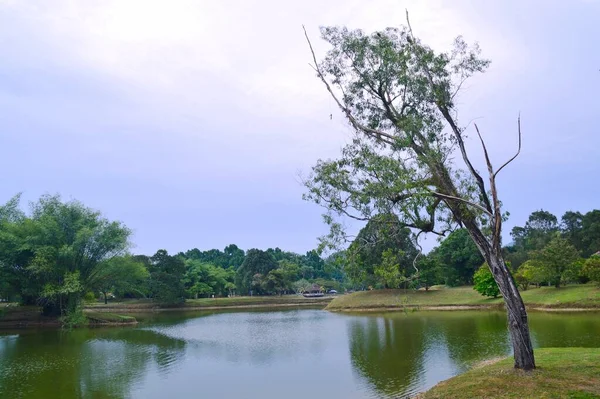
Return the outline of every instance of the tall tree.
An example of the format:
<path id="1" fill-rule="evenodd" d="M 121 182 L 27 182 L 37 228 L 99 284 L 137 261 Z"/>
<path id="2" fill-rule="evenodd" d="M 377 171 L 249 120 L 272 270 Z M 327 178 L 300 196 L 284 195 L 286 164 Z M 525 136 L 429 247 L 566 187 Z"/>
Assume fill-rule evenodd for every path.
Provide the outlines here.
<path id="1" fill-rule="evenodd" d="M 108 303 L 108 293 L 112 291 L 122 293 L 132 292 L 144 297 L 143 287 L 150 276 L 143 262 L 135 260 L 131 255 L 114 257 L 108 260 L 100 267 L 98 267 L 91 277 L 91 287 L 95 290 L 97 290 L 103 295 L 105 304 Z"/>
<path id="2" fill-rule="evenodd" d="M 182 303 L 185 299 L 185 289 L 183 279 L 186 270 L 184 261 L 179 257 L 169 255 L 166 250 L 158 250 L 149 260 L 147 268 L 150 273 L 150 289 L 153 299 L 161 303 L 172 304 Z"/>
<path id="3" fill-rule="evenodd" d="M 59 196 L 45 195 L 31 205 L 30 215 L 15 213 L 15 199 L 2 209 L 4 222 L 0 222 L 0 260 L 17 286 L 22 297 L 31 298 L 43 305 L 45 313 L 57 315 L 72 315 L 79 309 L 84 293 L 96 289 L 97 277 L 103 273 L 109 260 L 124 253 L 129 245 L 130 230 L 119 222 L 110 221 L 97 212 L 76 201 L 63 202 Z"/>
<path id="4" fill-rule="evenodd" d="M 403 225 L 395 214 L 382 214 L 372 218 L 359 232 L 348 249 L 345 270 L 354 282 L 372 286 L 379 283 L 390 288 L 397 288 L 396 284 L 389 284 L 389 282 L 399 282 L 399 276 L 408 277 L 413 268 L 412 264 L 417 254 L 417 250 L 411 238 L 411 231 Z M 385 275 L 390 276 L 398 274 L 396 278 L 382 277 Z M 391 250 L 386 256 L 384 261 L 384 252 Z M 392 272 L 392 265 L 396 265 L 396 270 Z M 376 269 L 380 270 L 376 274 Z"/>
<path id="5" fill-rule="evenodd" d="M 568 211 L 564 213 L 561 219 L 561 223 L 560 228 L 562 232 L 564 237 L 570 241 L 578 250 L 582 250 L 582 236 L 581 238 L 583 219 L 583 215 L 579 212 Z"/>
<path id="6" fill-rule="evenodd" d="M 599 251 L 600 251 L 600 210 L 594 210 L 584 214 L 582 221 L 582 230 L 581 234 L 582 238 L 582 255 L 587 257 Z"/>
<path id="7" fill-rule="evenodd" d="M 439 245 L 439 246 L 432 251 L 431 256 L 438 259 L 440 267 L 440 275 L 443 277 L 445 284 L 452 286 L 472 284 L 474 275 L 484 261 L 483 257 L 466 229 L 459 229 L 449 234 Z"/>
<path id="8" fill-rule="evenodd" d="M 332 227 L 330 241 L 337 242 L 344 237 L 343 228 L 335 216 L 346 216 L 365 221 L 380 213 L 396 213 L 403 224 L 420 232 L 443 234 L 457 224 L 465 228 L 488 263 L 506 303 L 516 368 L 531 369 L 535 366 L 526 310 L 518 290 L 504 261 L 501 246 L 503 214 L 496 184 L 498 174 L 516 155 L 497 169 L 493 167 L 482 139 L 488 175 L 487 185 L 467 154 L 465 143 L 466 128 L 458 123 L 455 97 L 465 80 L 474 74 L 485 70 L 490 61 L 480 58 L 478 47 L 469 47 L 461 38 L 457 38 L 451 53 L 437 53 L 413 36 L 410 26 L 401 28 L 391 28 L 368 35 L 361 31 L 335 27 L 321 28 L 322 38 L 332 46 L 323 61 L 319 64 L 309 42 L 313 57 L 315 71 L 342 112 L 356 131 L 353 141 L 342 150 L 342 159 L 318 162 L 306 183 L 308 190 L 306 198 L 323 205 L 329 210 L 326 219 Z M 455 150 L 459 153 L 465 168 L 452 161 Z"/>
<path id="9" fill-rule="evenodd" d="M 260 291 L 263 280 L 272 270 L 277 269 L 278 264 L 272 255 L 268 252 L 257 249 L 251 249 L 247 251 L 244 261 L 237 271 L 236 276 L 236 286 L 241 292 L 245 294 L 254 289 L 258 289 Z"/>

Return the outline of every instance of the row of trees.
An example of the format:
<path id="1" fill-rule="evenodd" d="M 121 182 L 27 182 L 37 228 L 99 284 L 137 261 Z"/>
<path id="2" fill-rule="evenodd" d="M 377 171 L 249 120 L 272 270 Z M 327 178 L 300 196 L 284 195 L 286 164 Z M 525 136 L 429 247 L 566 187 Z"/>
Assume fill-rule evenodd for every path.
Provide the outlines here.
<path id="1" fill-rule="evenodd" d="M 336 255 L 324 260 L 313 250 L 303 255 L 284 251 L 278 248 L 265 250 L 252 249 L 246 252 L 234 245 L 227 246 L 223 251 L 217 250 L 201 251 L 196 249 L 172 255 L 161 249 L 152 256 L 133 255 L 129 252 L 131 231 L 123 224 L 106 219 L 99 213 L 76 201 L 64 201 L 58 196 L 44 196 L 32 204 L 27 214 L 20 209 L 20 197 L 16 196 L 0 208 L 0 298 L 18 300 L 25 304 L 42 305 L 45 314 L 76 318 L 81 316 L 81 305 L 84 297 L 100 295 L 106 302 L 110 296 L 151 298 L 162 303 L 179 303 L 188 298 L 242 294 L 268 295 L 302 291 L 316 283 L 325 289 L 342 287 L 345 278 Z"/>
<path id="2" fill-rule="evenodd" d="M 475 285 L 477 276 L 495 287 L 490 293 L 500 294 L 486 263 L 483 272 L 484 258 L 465 229 L 458 229 L 452 232 L 426 255 L 420 254 L 410 230 L 402 225 L 395 215 L 385 214 L 372 218 L 354 239 L 347 252 L 347 260 L 344 264 L 344 271 L 353 284 L 360 288 L 371 287 L 375 288 L 422 287 L 426 289 L 432 285 L 441 284 L 449 286 Z M 546 211 L 540 210 L 532 213 L 524 227 L 517 226 L 513 230 L 513 242 L 503 248 L 509 269 L 521 289 L 526 289 L 532 284 L 538 285 L 549 284 L 557 287 L 569 283 L 584 283 L 590 280 L 597 281 L 594 266 L 598 260 L 589 257 L 600 249 L 600 211 L 594 210 L 584 214 L 570 211 L 565 213 L 560 225 L 555 216 Z"/>

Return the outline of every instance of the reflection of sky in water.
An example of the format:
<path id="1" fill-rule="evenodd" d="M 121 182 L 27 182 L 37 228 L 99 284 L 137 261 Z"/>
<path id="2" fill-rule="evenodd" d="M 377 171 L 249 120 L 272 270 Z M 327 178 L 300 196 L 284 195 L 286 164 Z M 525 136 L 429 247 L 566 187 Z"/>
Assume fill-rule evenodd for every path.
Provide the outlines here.
<path id="1" fill-rule="evenodd" d="M 24 330 L 16 334 L 0 333 L 0 398 L 167 398 L 190 397 L 225 398 L 301 398 L 316 396 L 353 399 L 402 397 L 425 389 L 466 369 L 481 360 L 507 354 L 511 351 L 504 312 L 428 312 L 349 315 L 330 313 L 318 310 L 292 310 L 273 312 L 235 312 L 187 315 L 166 314 L 137 328 L 80 329 L 69 332 L 57 330 Z M 567 315 L 534 313 L 530 315 L 533 338 L 537 346 L 600 346 L 600 319 L 596 313 Z"/>

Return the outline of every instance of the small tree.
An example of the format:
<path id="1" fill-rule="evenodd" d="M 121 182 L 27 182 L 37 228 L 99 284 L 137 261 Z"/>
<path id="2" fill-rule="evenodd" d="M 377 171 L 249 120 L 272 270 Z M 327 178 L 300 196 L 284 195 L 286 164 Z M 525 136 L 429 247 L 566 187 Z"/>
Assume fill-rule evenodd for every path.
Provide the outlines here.
<path id="1" fill-rule="evenodd" d="M 600 285 L 600 256 L 594 256 L 588 259 L 587 259 L 583 267 L 582 272 L 587 278 L 592 281 L 599 285 Z"/>
<path id="2" fill-rule="evenodd" d="M 385 288 L 398 288 L 401 282 L 405 280 L 404 277 L 400 271 L 399 256 L 397 252 L 391 249 L 387 249 L 382 254 L 382 262 L 374 267 L 374 273 Z"/>
<path id="3" fill-rule="evenodd" d="M 493 276 L 487 263 L 484 263 L 477 271 L 474 275 L 473 279 L 474 281 L 474 290 L 485 296 L 496 298 L 500 293 L 498 286 Z"/>
<path id="4" fill-rule="evenodd" d="M 554 237 L 549 244 L 540 251 L 533 252 L 533 258 L 539 262 L 537 267 L 541 267 L 547 280 L 557 288 L 564 282 L 568 281 L 568 277 L 572 274 L 571 269 L 576 261 L 579 257 L 579 253 L 576 248 L 565 239 L 560 237 Z"/>

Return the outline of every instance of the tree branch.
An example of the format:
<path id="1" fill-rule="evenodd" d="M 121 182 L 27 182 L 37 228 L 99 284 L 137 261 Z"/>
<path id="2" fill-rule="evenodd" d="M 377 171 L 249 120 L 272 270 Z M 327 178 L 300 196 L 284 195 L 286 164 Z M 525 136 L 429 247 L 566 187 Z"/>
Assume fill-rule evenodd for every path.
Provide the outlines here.
<path id="1" fill-rule="evenodd" d="M 325 85 L 328 91 L 338 106 L 344 113 L 356 129 L 361 130 L 367 134 L 373 136 L 390 145 L 393 145 L 395 141 L 395 137 L 385 132 L 362 125 L 354 117 L 346 106 L 338 99 L 324 75 L 319 68 L 315 53 L 305 27 L 303 26 L 304 33 L 310 49 L 315 66 L 312 66 L 317 73 L 318 76 Z"/>
<path id="2" fill-rule="evenodd" d="M 494 174 L 494 179 L 498 173 L 506 166 L 519 156 L 521 149 L 522 142 L 521 125 L 520 120 L 520 116 L 519 114 L 518 121 L 518 136 L 519 140 L 518 145 L 518 150 L 516 154 L 498 169 Z"/>
<path id="3" fill-rule="evenodd" d="M 480 197 L 488 213 L 492 213 L 492 207 L 485 188 L 485 184 L 483 179 L 473 166 L 467 154 L 463 138 L 462 137 L 461 132 L 450 113 L 450 112 L 446 105 L 441 102 L 436 100 L 436 105 L 450 126 L 458 143 L 462 157 L 470 172 L 476 180 L 480 193 Z M 427 66 L 423 64 L 419 57 L 419 61 L 428 80 L 433 90 L 436 85 Z M 406 10 L 406 15 L 407 23 L 411 39 L 409 43 L 417 49 L 416 43 L 409 18 L 408 10 Z"/>
<path id="4" fill-rule="evenodd" d="M 486 162 L 490 177 L 494 177 L 493 167 L 490 160 L 486 146 L 478 128 L 477 124 L 473 124 L 479 137 L 483 149 Z"/>
<path id="5" fill-rule="evenodd" d="M 450 200 L 461 202 L 474 207 L 489 215 L 491 217 L 493 217 L 493 214 L 484 207 L 480 205 L 465 199 L 458 197 L 437 192 L 431 191 L 431 194 L 434 196 Z"/>

